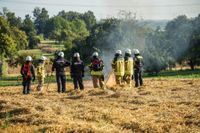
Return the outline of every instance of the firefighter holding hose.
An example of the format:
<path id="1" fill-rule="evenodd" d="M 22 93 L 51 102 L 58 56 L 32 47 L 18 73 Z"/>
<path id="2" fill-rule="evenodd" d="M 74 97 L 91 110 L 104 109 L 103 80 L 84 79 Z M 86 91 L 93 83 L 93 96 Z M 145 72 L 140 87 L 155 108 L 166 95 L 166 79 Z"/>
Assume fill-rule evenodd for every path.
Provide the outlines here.
<path id="1" fill-rule="evenodd" d="M 122 55 L 122 51 L 121 50 L 117 50 L 115 54 L 115 56 L 112 62 L 112 67 L 114 71 L 116 82 L 117 85 L 122 85 L 124 73 L 124 59 Z"/>
<path id="2" fill-rule="evenodd" d="M 125 52 L 124 62 L 125 66 L 124 68 L 125 68 L 124 80 L 129 87 L 132 87 L 132 83 L 131 80 L 132 82 L 132 78 L 134 71 L 133 73 L 134 61 L 131 55 L 131 49 L 127 48 Z"/>

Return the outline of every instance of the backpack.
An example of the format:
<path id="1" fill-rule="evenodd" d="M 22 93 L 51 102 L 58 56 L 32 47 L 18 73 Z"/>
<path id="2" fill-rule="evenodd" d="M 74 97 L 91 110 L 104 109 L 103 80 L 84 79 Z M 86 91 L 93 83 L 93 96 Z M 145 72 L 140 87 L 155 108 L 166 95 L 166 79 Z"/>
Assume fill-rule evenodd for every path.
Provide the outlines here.
<path id="1" fill-rule="evenodd" d="M 98 59 L 94 59 L 92 62 L 92 70 L 97 71 L 98 71 L 102 70 L 103 66 L 103 61 L 97 58 Z"/>
<path id="2" fill-rule="evenodd" d="M 26 79 L 27 78 L 31 76 L 31 70 L 30 72 L 31 66 L 32 65 L 25 63 L 23 67 L 23 73 Z"/>

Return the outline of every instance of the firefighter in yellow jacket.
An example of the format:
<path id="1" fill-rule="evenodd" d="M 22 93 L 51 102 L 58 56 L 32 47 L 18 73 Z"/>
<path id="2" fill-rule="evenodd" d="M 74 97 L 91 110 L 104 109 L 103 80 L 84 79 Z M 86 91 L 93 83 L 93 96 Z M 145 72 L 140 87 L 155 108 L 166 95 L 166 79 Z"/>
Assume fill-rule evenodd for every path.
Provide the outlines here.
<path id="1" fill-rule="evenodd" d="M 117 85 L 121 85 L 123 81 L 124 71 L 124 59 L 122 55 L 122 51 L 121 50 L 117 50 L 113 61 L 112 62 L 112 67 L 114 71 L 116 82 Z"/>
<path id="2" fill-rule="evenodd" d="M 94 52 L 92 56 L 92 58 L 91 62 L 89 66 L 93 82 L 93 84 L 94 88 L 98 88 L 100 86 L 101 89 L 104 89 L 105 85 L 104 87 L 104 76 L 103 71 L 104 65 L 103 60 L 99 58 L 99 56 L 97 52 Z"/>
<path id="3" fill-rule="evenodd" d="M 129 85 L 130 88 L 132 86 L 132 82 L 130 81 L 132 81 L 132 77 L 134 72 L 133 71 L 134 65 L 134 61 L 132 56 L 131 55 L 131 50 L 130 49 L 126 49 L 125 54 L 124 60 L 125 62 L 125 71 L 124 78 L 125 82 Z"/>
<path id="4" fill-rule="evenodd" d="M 47 57 L 43 56 L 39 59 L 39 63 L 38 66 L 36 70 L 37 70 L 37 74 L 38 84 L 37 89 L 38 91 L 42 91 L 43 89 L 44 80 L 45 76 L 45 65 L 44 67 L 46 58 Z"/>

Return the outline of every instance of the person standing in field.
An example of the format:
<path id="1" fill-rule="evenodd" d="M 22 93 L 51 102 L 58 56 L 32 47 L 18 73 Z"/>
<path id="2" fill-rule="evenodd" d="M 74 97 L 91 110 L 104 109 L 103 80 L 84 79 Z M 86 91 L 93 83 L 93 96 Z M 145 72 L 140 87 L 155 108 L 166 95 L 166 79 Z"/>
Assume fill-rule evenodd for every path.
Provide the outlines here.
<path id="1" fill-rule="evenodd" d="M 64 54 L 63 52 L 59 52 L 58 54 L 58 58 L 53 62 L 52 69 L 52 71 L 53 73 L 56 68 L 56 78 L 58 90 L 58 93 L 62 92 L 62 93 L 66 92 L 66 81 L 65 68 L 69 66 L 70 66 L 70 62 L 64 59 Z"/>
<path id="2" fill-rule="evenodd" d="M 134 54 L 134 60 L 135 64 L 134 65 L 134 75 L 135 83 L 135 87 L 138 87 L 143 85 L 142 72 L 144 62 L 143 64 L 143 58 L 140 53 L 138 49 L 135 49 L 133 50 Z"/>
<path id="3" fill-rule="evenodd" d="M 99 58 L 99 54 L 96 52 L 95 51 L 92 55 L 92 57 L 91 62 L 89 66 L 91 75 L 92 76 L 93 86 L 95 88 L 99 88 L 99 86 L 102 90 L 103 89 L 105 88 L 104 83 L 104 76 L 103 71 L 104 65 L 103 60 Z"/>
<path id="4" fill-rule="evenodd" d="M 37 75 L 38 83 L 37 90 L 41 92 L 43 89 L 44 80 L 45 76 L 45 62 L 46 58 L 47 57 L 43 56 L 39 59 L 39 63 L 36 69 L 37 71 Z"/>
<path id="5" fill-rule="evenodd" d="M 84 76 L 84 64 L 82 60 L 80 58 L 80 54 L 78 53 L 74 53 L 73 60 L 72 58 L 71 67 L 70 65 L 71 71 L 70 70 L 71 74 L 71 78 L 73 79 L 74 86 L 74 89 L 77 90 L 79 85 L 80 89 L 80 90 L 84 90 L 83 80 L 82 79 Z"/>
<path id="6" fill-rule="evenodd" d="M 121 50 L 117 50 L 115 54 L 115 56 L 112 62 L 112 67 L 114 71 L 116 83 L 118 85 L 122 85 L 124 73 L 124 59 L 122 55 L 122 51 Z"/>
<path id="7" fill-rule="evenodd" d="M 35 79 L 35 74 L 34 65 L 32 63 L 32 58 L 31 56 L 27 56 L 26 58 L 26 62 L 22 65 L 21 69 L 21 73 L 23 80 L 22 85 L 23 83 L 23 94 L 29 94 L 31 89 L 31 84 L 32 80 L 34 83 Z"/>
<path id="8" fill-rule="evenodd" d="M 131 80 L 132 82 L 133 72 L 134 74 L 133 69 L 134 65 L 134 61 L 131 55 L 131 50 L 130 49 L 126 49 L 125 54 L 124 60 L 125 68 L 124 66 L 125 69 L 124 80 L 128 85 L 130 88 L 132 85 L 132 83 Z"/>

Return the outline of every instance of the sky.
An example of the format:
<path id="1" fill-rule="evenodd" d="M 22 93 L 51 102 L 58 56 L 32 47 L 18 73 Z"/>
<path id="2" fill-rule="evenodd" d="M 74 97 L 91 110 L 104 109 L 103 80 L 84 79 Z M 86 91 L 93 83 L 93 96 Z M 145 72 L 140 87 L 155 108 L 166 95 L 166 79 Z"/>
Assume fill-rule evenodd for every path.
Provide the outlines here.
<path id="1" fill-rule="evenodd" d="M 2 12 L 2 7 L 7 7 L 10 11 L 15 12 L 16 16 L 19 16 L 23 18 L 27 14 L 32 15 L 32 12 L 35 7 L 45 7 L 48 11 L 50 16 L 57 15 L 58 12 L 62 10 L 69 11 L 75 11 L 83 13 L 89 10 L 93 11 L 98 20 L 99 19 L 110 17 L 119 17 L 119 12 L 123 10 L 124 11 L 135 13 L 138 19 L 157 20 L 169 20 L 175 18 L 176 16 L 185 14 L 186 15 L 190 18 L 190 17 L 194 17 L 200 14 L 200 0 L 0 0 L 0 8 Z"/>

